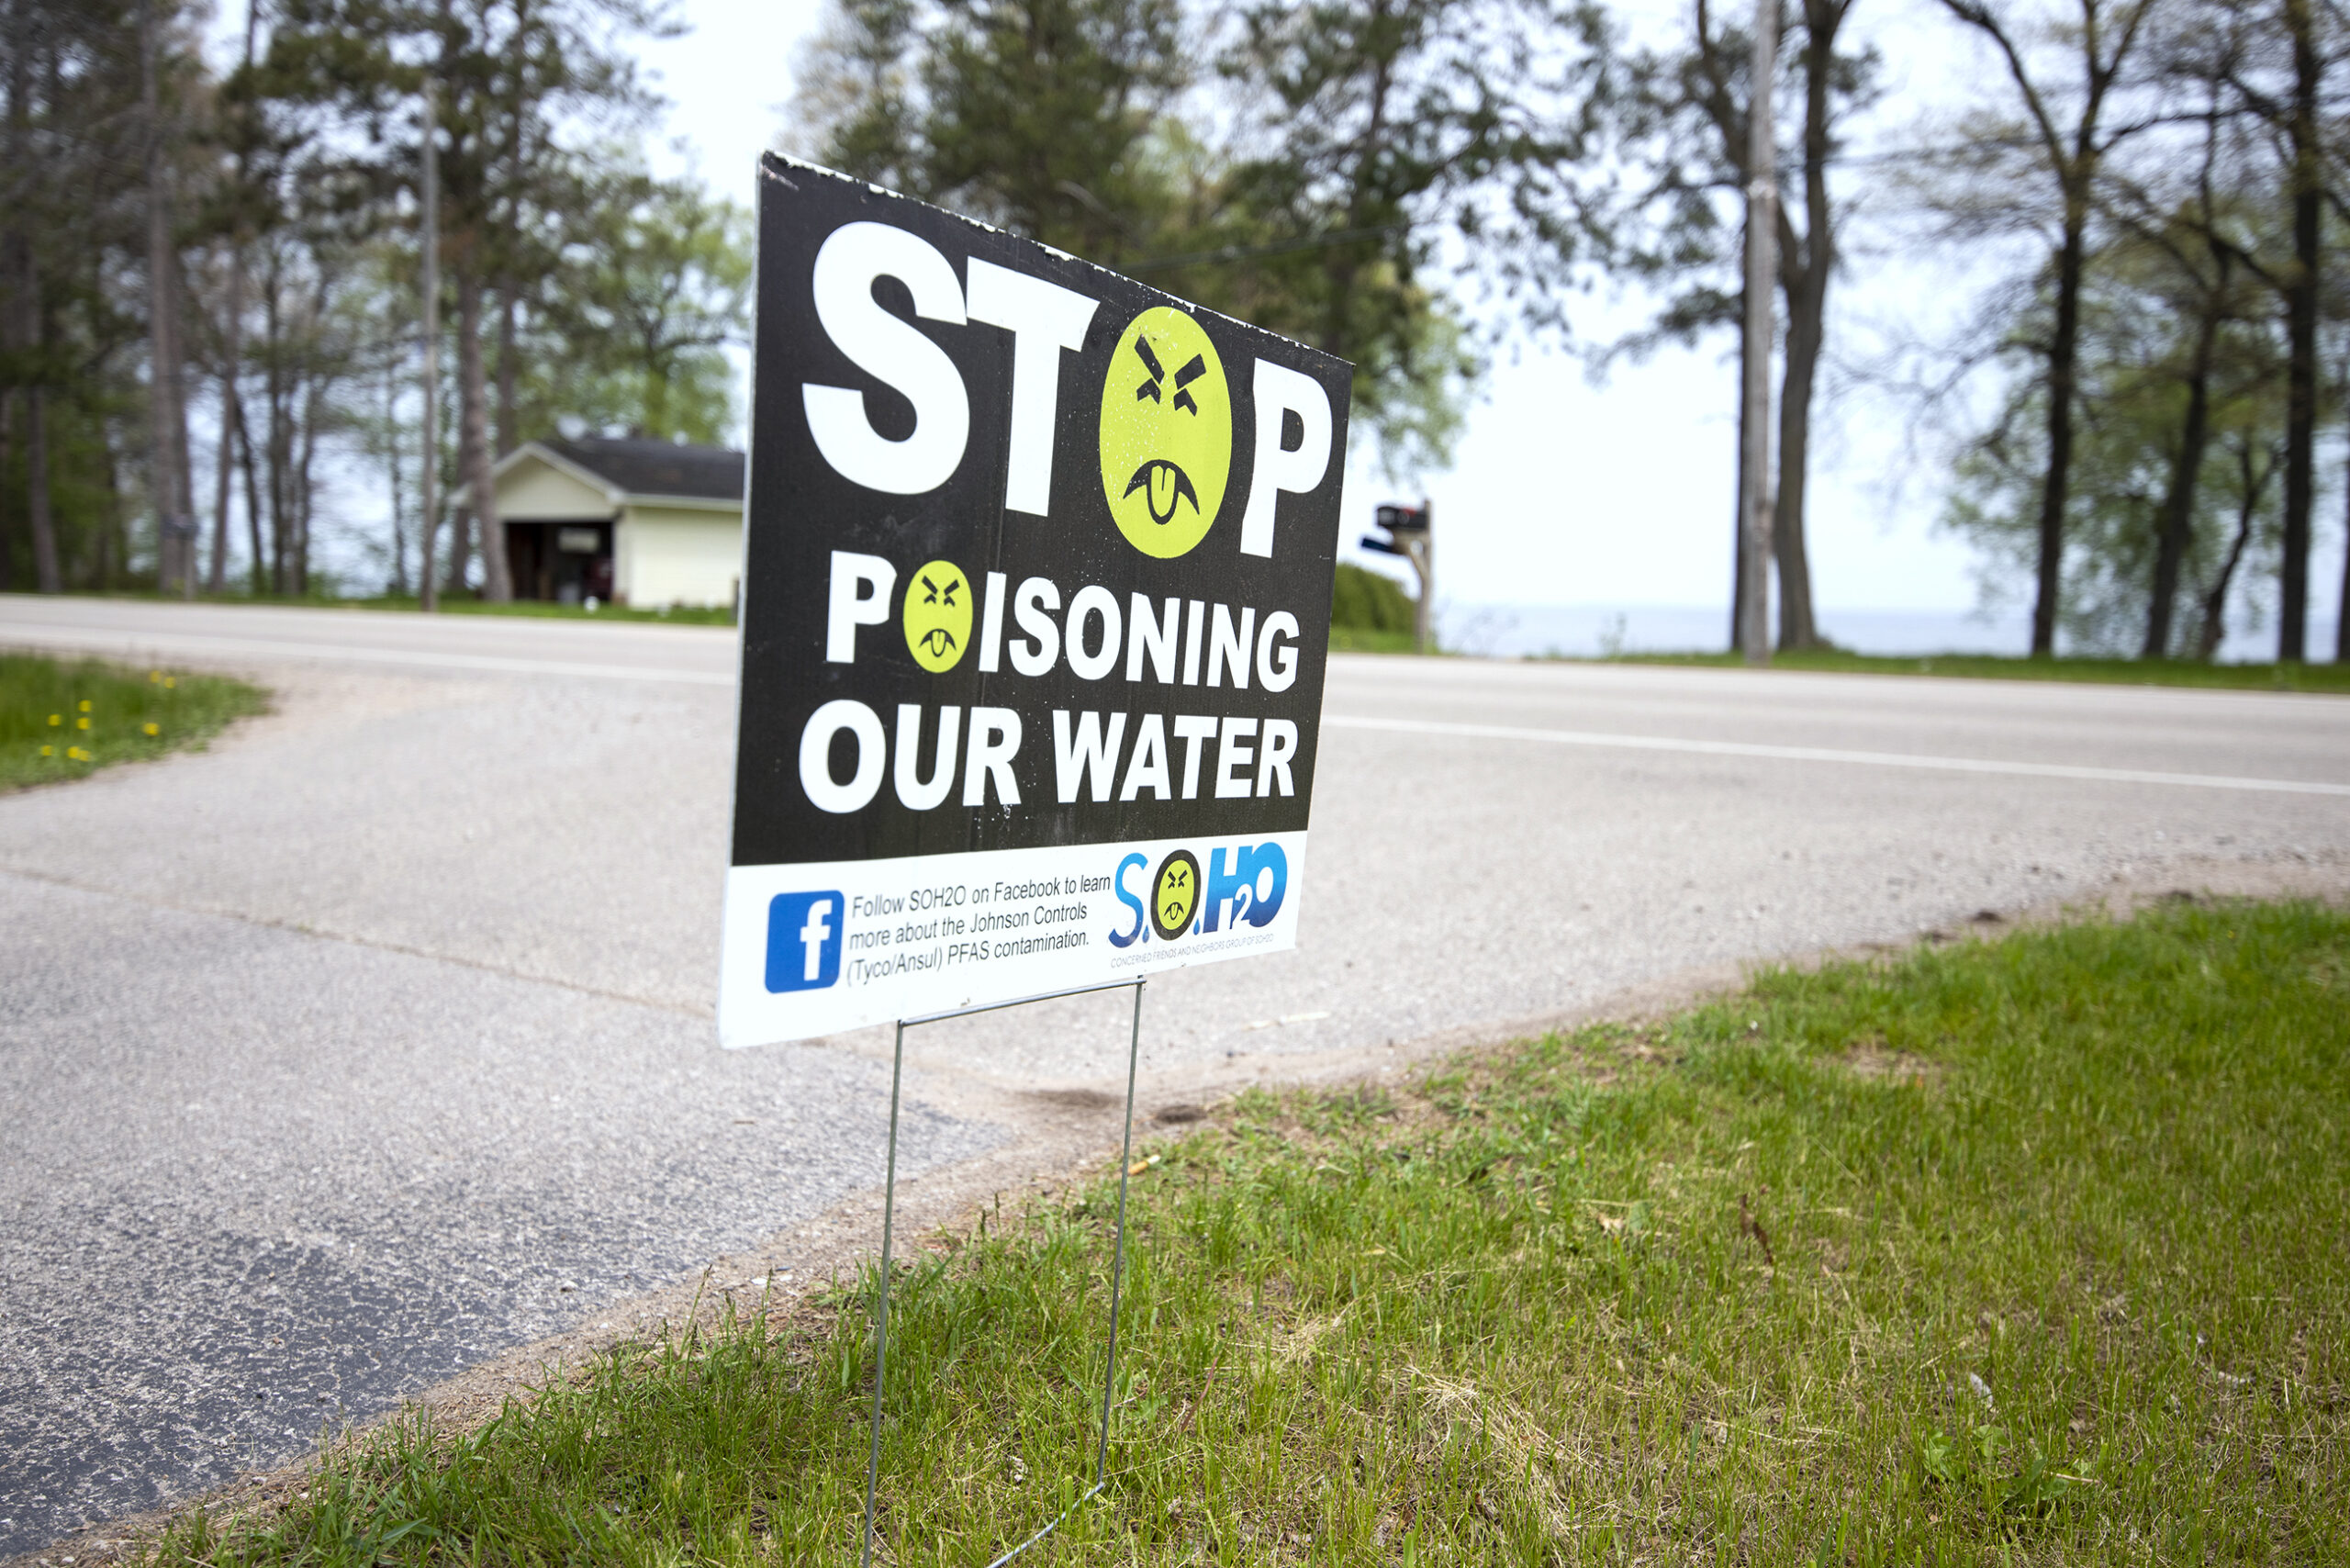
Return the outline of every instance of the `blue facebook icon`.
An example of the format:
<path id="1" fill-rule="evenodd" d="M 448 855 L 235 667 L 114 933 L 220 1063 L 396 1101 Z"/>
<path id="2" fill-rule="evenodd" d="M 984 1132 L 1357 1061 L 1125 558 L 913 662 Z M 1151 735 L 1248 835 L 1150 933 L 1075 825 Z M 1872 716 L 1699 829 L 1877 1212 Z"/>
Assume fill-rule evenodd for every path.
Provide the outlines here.
<path id="1" fill-rule="evenodd" d="M 771 901 L 767 953 L 766 987 L 771 993 L 829 987 L 838 980 L 843 946 L 844 900 L 839 890 L 779 894 Z"/>

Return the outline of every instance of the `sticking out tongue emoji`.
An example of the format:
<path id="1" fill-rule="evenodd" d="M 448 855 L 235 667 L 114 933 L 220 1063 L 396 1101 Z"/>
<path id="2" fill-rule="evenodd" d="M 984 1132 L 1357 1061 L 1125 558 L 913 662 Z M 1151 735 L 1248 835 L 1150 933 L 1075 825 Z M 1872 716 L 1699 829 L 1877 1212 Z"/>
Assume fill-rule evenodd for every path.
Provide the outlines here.
<path id="1" fill-rule="evenodd" d="M 1178 500 L 1188 500 L 1194 513 L 1201 510 L 1197 495 L 1189 478 L 1179 465 L 1167 459 L 1151 459 L 1136 469 L 1127 484 L 1125 494 L 1128 496 L 1143 490 L 1153 523 L 1164 526 L 1174 520 Z"/>
<path id="2" fill-rule="evenodd" d="M 1100 438 L 1103 491 L 1120 532 L 1142 553 L 1163 560 L 1186 554 L 1203 540 L 1216 520 L 1229 477 L 1234 423 L 1228 386 L 1216 349 L 1196 319 L 1178 308 L 1161 306 L 1142 311 L 1122 333 L 1111 358 L 1103 386 Z"/>

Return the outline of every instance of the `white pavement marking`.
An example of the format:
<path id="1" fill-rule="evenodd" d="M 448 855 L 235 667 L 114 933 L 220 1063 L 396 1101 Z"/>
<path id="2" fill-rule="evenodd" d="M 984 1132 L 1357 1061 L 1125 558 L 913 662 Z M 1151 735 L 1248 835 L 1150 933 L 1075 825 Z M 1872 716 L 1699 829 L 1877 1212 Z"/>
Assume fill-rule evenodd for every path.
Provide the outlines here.
<path id="1" fill-rule="evenodd" d="M 17 628 L 48 644 L 117 652 L 127 647 L 147 652 L 232 655 L 274 658 L 344 660 L 532 675 L 543 675 L 732 687 L 737 678 L 733 672 L 704 671 L 393 649 L 302 641 L 223 637 L 198 633 L 98 632 L 75 628 L 45 626 Z"/>
<path id="2" fill-rule="evenodd" d="M 1325 714 L 1324 727 L 1420 734 L 1524 741 L 1543 744 L 1898 767 L 1944 771 L 2324 796 L 2350 796 L 2350 784 L 2178 773 L 2057 764 L 1851 750 L 1606 733 Z"/>

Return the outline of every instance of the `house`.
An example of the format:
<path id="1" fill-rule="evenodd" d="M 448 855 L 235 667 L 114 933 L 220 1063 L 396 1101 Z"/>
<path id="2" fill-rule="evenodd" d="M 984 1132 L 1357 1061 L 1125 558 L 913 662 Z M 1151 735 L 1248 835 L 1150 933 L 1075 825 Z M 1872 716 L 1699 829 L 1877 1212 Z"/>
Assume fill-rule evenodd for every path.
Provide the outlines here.
<path id="1" fill-rule="evenodd" d="M 731 607 L 737 602 L 742 565 L 745 463 L 743 452 L 644 439 L 527 441 L 498 461 L 493 469 L 497 510 L 504 525 L 516 598 L 576 604 L 588 599 L 642 608 L 674 606 Z"/>

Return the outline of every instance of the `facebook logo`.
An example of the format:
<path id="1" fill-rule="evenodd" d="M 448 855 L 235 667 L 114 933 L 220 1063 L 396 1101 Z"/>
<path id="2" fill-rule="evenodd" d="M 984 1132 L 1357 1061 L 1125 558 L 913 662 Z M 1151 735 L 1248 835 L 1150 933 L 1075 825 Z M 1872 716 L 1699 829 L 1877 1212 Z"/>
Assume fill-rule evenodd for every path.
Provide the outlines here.
<path id="1" fill-rule="evenodd" d="M 770 903 L 765 985 L 770 993 L 823 988 L 834 985 L 840 973 L 845 908 L 843 895 L 837 890 L 779 894 Z"/>

